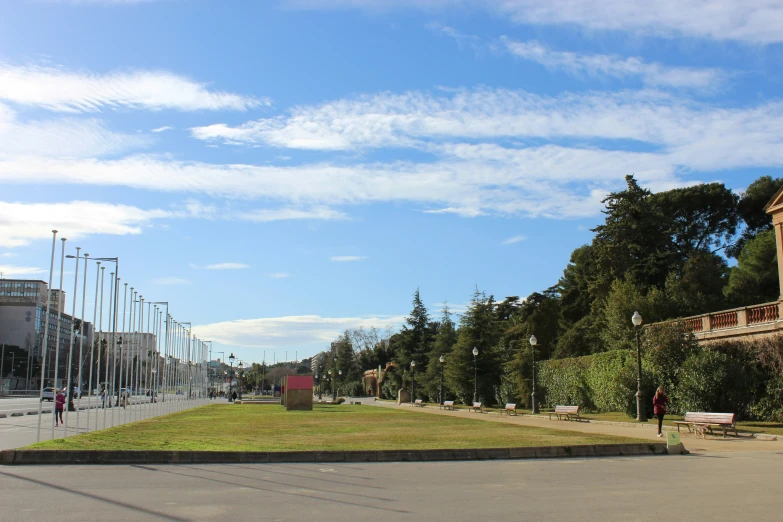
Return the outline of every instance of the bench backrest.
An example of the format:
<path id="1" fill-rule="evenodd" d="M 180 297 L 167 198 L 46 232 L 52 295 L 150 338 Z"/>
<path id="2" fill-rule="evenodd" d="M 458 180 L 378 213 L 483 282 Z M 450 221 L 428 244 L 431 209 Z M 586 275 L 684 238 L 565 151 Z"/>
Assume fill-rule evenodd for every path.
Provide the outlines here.
<path id="1" fill-rule="evenodd" d="M 482 404 L 481 402 L 473 402 L 473 408 L 481 408 Z"/>
<path id="2" fill-rule="evenodd" d="M 721 424 L 734 424 L 735 420 L 736 414 L 732 413 L 719 413 L 697 412 L 686 412 L 685 417 L 685 422 L 687 422 Z"/>
<path id="3" fill-rule="evenodd" d="M 578 414 L 579 410 L 579 406 L 575 406 L 557 405 L 555 408 L 555 413 L 566 414 Z"/>
<path id="4" fill-rule="evenodd" d="M 505 409 L 508 410 L 515 410 L 516 408 L 516 404 L 512 403 L 508 403 L 505 405 Z"/>
<path id="5" fill-rule="evenodd" d="M 451 400 L 452 401 L 444 401 L 444 406 L 453 406 L 455 401 Z"/>
<path id="6" fill-rule="evenodd" d="M 422 404 L 423 400 L 421 399 L 416 399 L 415 402 L 415 404 Z"/>

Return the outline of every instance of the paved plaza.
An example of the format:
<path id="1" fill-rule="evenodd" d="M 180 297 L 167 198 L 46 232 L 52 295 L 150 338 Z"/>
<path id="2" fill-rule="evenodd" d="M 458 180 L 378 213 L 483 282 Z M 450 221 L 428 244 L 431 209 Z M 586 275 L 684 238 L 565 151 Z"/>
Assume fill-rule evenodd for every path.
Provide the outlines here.
<path id="1" fill-rule="evenodd" d="M 490 520 L 720 520 L 779 520 L 782 454 L 754 452 L 707 455 L 544 460 L 415 463 L 242 465 L 90 466 L 37 466 L 0 468 L 0 516 L 4 521 L 205 520 L 311 520 L 438 520 L 461 521 Z"/>
<path id="2" fill-rule="evenodd" d="M 479 519 L 506 520 L 690 520 L 695 518 L 717 520 L 779 520 L 779 492 L 783 484 L 783 441 L 760 441 L 751 437 L 699 440 L 687 434 L 682 438 L 691 455 L 681 456 L 417 463 L 152 465 L 105 466 L 0 466 L 0 519 L 11 522 L 34 519 L 66 521 L 115 520 L 427 520 L 472 521 Z M 424 408 L 422 414 L 467 416 L 481 420 L 655 439 L 653 429 L 606 424 L 549 421 L 545 416 L 504 417 Z M 15 447 L 32 440 L 36 416 L 0 419 L 0 440 L 5 447 Z M 114 408 L 106 412 L 120 422 L 123 410 Z M 151 413 L 147 405 L 134 407 L 142 417 Z M 398 408 L 392 402 L 374 406 Z"/>

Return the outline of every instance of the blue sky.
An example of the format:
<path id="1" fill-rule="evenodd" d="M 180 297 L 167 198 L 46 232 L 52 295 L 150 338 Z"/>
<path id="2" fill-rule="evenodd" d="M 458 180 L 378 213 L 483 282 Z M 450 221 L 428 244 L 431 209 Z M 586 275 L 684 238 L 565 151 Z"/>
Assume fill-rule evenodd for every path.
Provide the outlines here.
<path id="1" fill-rule="evenodd" d="M 653 191 L 719 180 L 739 192 L 759 175 L 783 176 L 783 103 L 781 89 L 783 6 L 779 0 L 715 1 L 705 8 L 701 0 L 597 2 L 582 0 L 280 0 L 219 2 L 215 0 L 31 0 L 0 3 L 0 269 L 8 277 L 47 278 L 52 228 L 93 256 L 120 256 L 122 278 L 149 299 L 169 301 L 174 318 L 193 323 L 196 335 L 249 361 L 311 356 L 347 327 L 395 326 L 407 312 L 416 286 L 434 315 L 445 301 L 459 309 L 477 287 L 499 297 L 529 294 L 555 284 L 573 249 L 591 240 L 590 228 L 600 221 L 601 199 L 631 173 Z M 66 290 L 72 289 L 73 265 L 66 267 Z"/>

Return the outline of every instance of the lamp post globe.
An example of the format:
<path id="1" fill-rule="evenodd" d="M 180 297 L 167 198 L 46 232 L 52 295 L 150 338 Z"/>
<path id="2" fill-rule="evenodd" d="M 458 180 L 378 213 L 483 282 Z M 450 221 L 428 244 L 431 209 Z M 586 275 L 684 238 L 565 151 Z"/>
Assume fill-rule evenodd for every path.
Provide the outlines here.
<path id="1" fill-rule="evenodd" d="M 537 339 L 534 334 L 530 336 L 529 342 L 531 346 L 532 368 L 532 379 L 531 402 L 531 407 L 533 415 L 538 413 L 538 406 L 536 400 L 536 377 L 535 354 L 535 347 L 537 344 Z"/>
<path id="2" fill-rule="evenodd" d="M 646 422 L 645 416 L 642 410 L 641 383 L 642 377 L 641 358 L 640 329 L 643 321 L 641 316 L 636 310 L 631 319 L 634 326 L 637 348 L 637 389 L 636 393 L 637 413 L 637 422 Z"/>
<path id="3" fill-rule="evenodd" d="M 443 406 L 443 371 L 445 359 L 444 355 L 440 355 L 439 360 L 441 364 L 440 378 L 439 399 L 439 404 Z"/>
<path id="4" fill-rule="evenodd" d="M 474 358 L 474 390 L 473 403 L 478 402 L 477 399 L 477 356 L 479 353 L 478 347 L 474 347 L 472 351 Z"/>

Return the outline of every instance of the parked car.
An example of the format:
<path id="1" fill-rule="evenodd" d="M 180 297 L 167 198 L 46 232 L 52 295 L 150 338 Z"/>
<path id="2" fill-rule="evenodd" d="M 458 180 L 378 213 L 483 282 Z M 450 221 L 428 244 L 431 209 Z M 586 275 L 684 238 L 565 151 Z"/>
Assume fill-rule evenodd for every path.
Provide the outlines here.
<path id="1" fill-rule="evenodd" d="M 43 389 L 43 390 L 41 398 L 41 401 L 47 400 L 51 402 L 52 401 L 54 400 L 55 390 L 53 387 L 47 387 Z"/>

